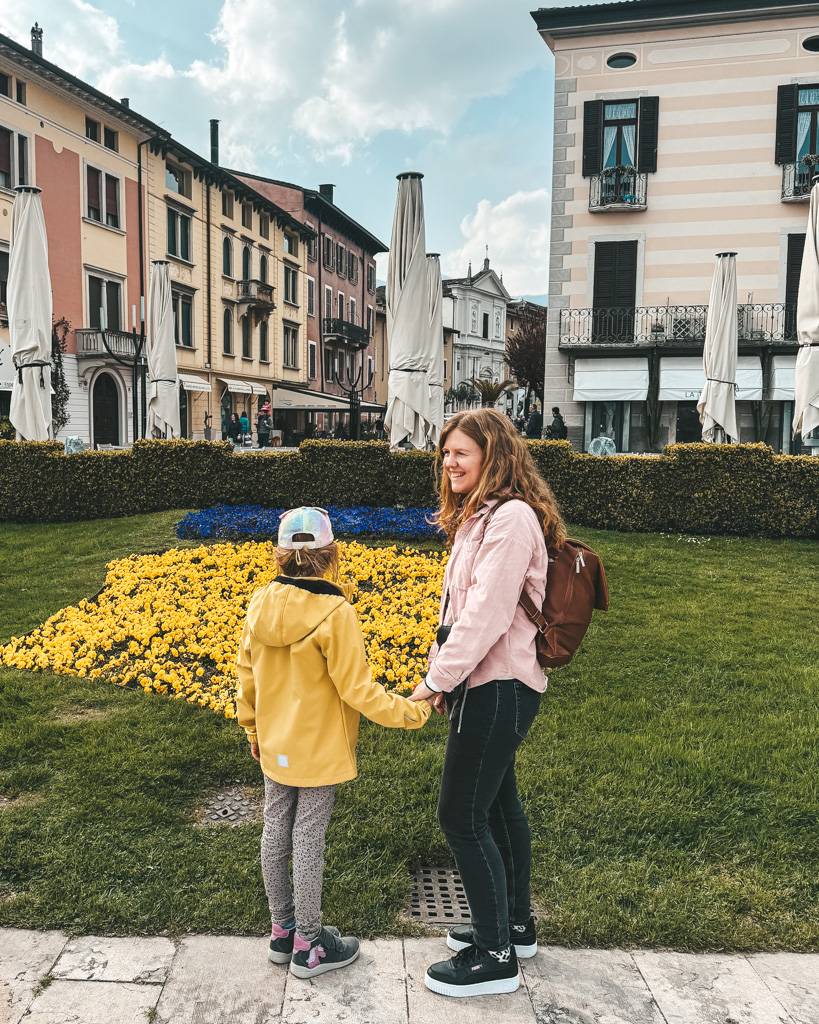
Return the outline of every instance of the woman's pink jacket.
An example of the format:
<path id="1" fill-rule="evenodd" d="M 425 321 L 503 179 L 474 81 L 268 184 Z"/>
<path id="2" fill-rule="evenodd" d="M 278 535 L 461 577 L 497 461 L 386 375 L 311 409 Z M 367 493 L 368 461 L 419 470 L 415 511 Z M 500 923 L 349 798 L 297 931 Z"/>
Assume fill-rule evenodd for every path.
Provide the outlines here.
<path id="1" fill-rule="evenodd" d="M 547 681 L 537 661 L 535 643 L 536 629 L 518 603 L 523 588 L 539 606 L 543 602 L 549 561 L 543 535 L 534 509 L 520 499 L 502 502 L 486 527 L 485 518 L 499 501 L 492 498 L 457 531 L 444 578 L 439 623 L 454 624 L 445 645 L 440 648 L 434 645 L 430 653 L 428 676 L 441 691 L 450 691 L 468 676 L 470 689 L 494 679 L 516 678 L 537 691 L 545 690 Z"/>

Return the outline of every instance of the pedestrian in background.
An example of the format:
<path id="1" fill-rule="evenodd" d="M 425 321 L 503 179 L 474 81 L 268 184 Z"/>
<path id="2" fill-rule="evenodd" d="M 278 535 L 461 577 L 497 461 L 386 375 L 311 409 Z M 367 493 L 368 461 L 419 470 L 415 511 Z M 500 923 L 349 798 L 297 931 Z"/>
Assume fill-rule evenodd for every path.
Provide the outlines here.
<path id="1" fill-rule="evenodd" d="M 541 439 L 543 424 L 543 419 L 539 406 L 535 405 L 530 415 L 526 430 L 526 435 L 528 439 Z"/>

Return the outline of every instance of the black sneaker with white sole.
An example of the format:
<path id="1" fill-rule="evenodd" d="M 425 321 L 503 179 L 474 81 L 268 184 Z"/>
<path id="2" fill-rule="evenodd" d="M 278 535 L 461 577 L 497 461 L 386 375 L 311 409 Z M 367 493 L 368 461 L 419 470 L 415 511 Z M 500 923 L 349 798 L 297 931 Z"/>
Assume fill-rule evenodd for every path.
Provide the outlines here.
<path id="1" fill-rule="evenodd" d="M 512 943 L 518 959 L 527 959 L 535 956 L 537 952 L 537 942 L 535 926 L 535 919 L 533 915 L 525 925 L 512 925 L 510 930 Z M 460 925 L 451 929 L 447 936 L 447 946 L 454 951 L 459 951 L 474 943 L 472 925 Z"/>
<path id="2" fill-rule="evenodd" d="M 515 992 L 520 984 L 517 957 L 512 945 L 501 951 L 487 951 L 470 944 L 449 960 L 436 963 L 428 968 L 424 979 L 426 987 L 432 991 L 442 995 L 458 997 Z"/>
<path id="3" fill-rule="evenodd" d="M 336 929 L 324 927 L 316 938 L 308 942 L 296 934 L 294 938 L 293 954 L 290 964 L 290 972 L 298 978 L 307 979 L 317 976 L 329 971 L 346 967 L 359 957 L 359 941 L 355 937 L 341 937 Z"/>

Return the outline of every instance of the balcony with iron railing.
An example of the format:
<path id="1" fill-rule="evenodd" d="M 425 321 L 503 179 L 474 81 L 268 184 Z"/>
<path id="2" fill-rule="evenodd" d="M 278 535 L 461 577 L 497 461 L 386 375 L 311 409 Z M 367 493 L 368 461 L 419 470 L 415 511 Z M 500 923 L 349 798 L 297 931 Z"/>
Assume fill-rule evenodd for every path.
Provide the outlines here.
<path id="1" fill-rule="evenodd" d="M 781 198 L 783 202 L 805 202 L 809 201 L 812 184 L 817 173 L 817 164 L 819 164 L 819 155 L 805 155 L 795 163 L 783 164 L 782 187 Z"/>
<path id="2" fill-rule="evenodd" d="M 590 178 L 589 207 L 590 212 L 641 211 L 647 209 L 647 173 L 638 172 L 635 167 L 624 165 L 606 168 Z"/>
<path id="3" fill-rule="evenodd" d="M 106 330 L 105 337 L 108 346 L 107 350 L 103 340 L 102 333 L 99 329 L 92 328 L 88 329 L 77 329 L 75 333 L 77 344 L 77 359 L 100 357 L 109 357 L 110 353 L 132 361 L 135 356 L 135 346 L 134 335 L 130 332 Z"/>
<path id="4" fill-rule="evenodd" d="M 564 309 L 560 311 L 559 348 L 566 349 L 630 346 L 646 348 L 661 346 L 672 348 L 701 348 L 704 341 L 709 305 L 667 305 L 663 306 Z M 779 303 L 747 304 L 737 306 L 738 342 L 746 347 L 796 344 L 796 306 Z"/>
<path id="5" fill-rule="evenodd" d="M 324 340 L 329 341 L 343 341 L 356 348 L 366 348 L 369 342 L 369 334 L 367 328 L 352 320 L 337 318 L 325 318 L 323 322 Z"/>
<path id="6" fill-rule="evenodd" d="M 238 300 L 240 305 L 268 310 L 275 308 L 273 287 L 267 283 L 257 279 L 246 279 L 238 282 Z"/>

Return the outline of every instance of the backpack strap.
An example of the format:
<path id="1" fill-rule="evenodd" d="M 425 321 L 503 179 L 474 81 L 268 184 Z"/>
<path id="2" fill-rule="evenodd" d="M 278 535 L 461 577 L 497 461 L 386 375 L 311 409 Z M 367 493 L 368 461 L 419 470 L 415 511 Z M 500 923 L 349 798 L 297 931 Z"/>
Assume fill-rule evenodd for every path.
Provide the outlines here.
<path id="1" fill-rule="evenodd" d="M 536 625 L 538 632 L 543 633 L 547 630 L 548 624 L 541 610 L 524 590 L 521 594 L 519 599 L 519 603 L 524 610 L 530 620 Z"/>

